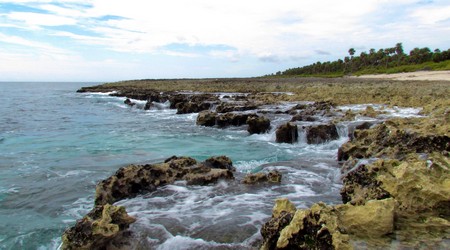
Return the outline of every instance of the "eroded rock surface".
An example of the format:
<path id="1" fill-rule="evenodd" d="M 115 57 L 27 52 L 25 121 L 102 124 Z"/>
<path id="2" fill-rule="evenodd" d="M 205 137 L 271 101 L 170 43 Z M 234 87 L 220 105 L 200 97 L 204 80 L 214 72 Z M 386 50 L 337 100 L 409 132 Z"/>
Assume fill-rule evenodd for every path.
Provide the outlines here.
<path id="1" fill-rule="evenodd" d="M 263 116 L 251 116 L 250 118 L 249 116 L 246 122 L 248 124 L 248 128 L 247 131 L 251 134 L 260 134 L 265 133 L 269 131 L 271 126 L 270 124 L 270 120 L 267 118 Z"/>
<path id="2" fill-rule="evenodd" d="M 317 144 L 324 143 L 331 140 L 335 140 L 339 138 L 338 132 L 335 125 L 333 124 L 328 124 L 324 125 L 320 125 L 307 127 L 305 128 L 306 132 L 306 137 L 308 145 L 309 144 Z"/>
<path id="3" fill-rule="evenodd" d="M 233 173 L 231 172 L 232 166 L 231 160 L 223 156 L 219 158 L 211 158 L 206 160 L 205 163 L 198 163 L 195 159 L 188 157 L 174 157 L 167 159 L 164 163 L 139 165 L 131 165 L 119 169 L 115 174 L 99 183 L 96 188 L 95 205 L 111 204 L 121 199 L 133 197 L 142 193 L 153 191 L 159 186 L 172 183 L 177 180 L 185 180 L 190 184 L 206 184 L 214 182 L 221 178 L 228 179 L 233 178 Z M 226 169 L 212 169 L 211 166 L 224 166 Z"/>
<path id="4" fill-rule="evenodd" d="M 135 222 L 135 219 L 127 214 L 125 208 L 120 206 L 115 206 L 108 204 L 96 206 L 93 210 L 81 219 L 77 221 L 75 225 L 64 232 L 62 239 L 63 244 L 61 249 L 65 250 L 86 249 L 103 249 L 107 248 L 112 249 L 117 248 L 114 245 L 114 240 L 121 237 L 122 232 L 128 228 L 131 223 Z"/>
<path id="5" fill-rule="evenodd" d="M 373 128 L 365 130 L 356 130 L 352 141 L 346 143 L 339 148 L 338 155 L 338 160 L 346 160 L 351 157 L 356 158 L 384 157 L 399 158 L 410 153 L 427 153 L 435 151 L 450 151 L 450 139 L 448 129 L 444 125 L 435 124 L 428 119 L 416 118 L 411 119 L 393 119 L 377 125 Z"/>
<path id="6" fill-rule="evenodd" d="M 272 170 L 274 171 L 270 171 L 267 173 L 262 172 L 256 173 L 247 174 L 244 178 L 242 182 L 242 183 L 247 184 L 253 184 L 265 182 L 274 183 L 280 183 L 281 181 L 282 176 L 280 172 L 276 170 Z"/>
<path id="7" fill-rule="evenodd" d="M 289 122 L 285 124 L 278 127 L 276 131 L 276 142 L 279 143 L 294 143 L 298 141 L 298 130 L 297 125 Z"/>
<path id="8" fill-rule="evenodd" d="M 136 220 L 129 216 L 126 212 L 124 207 L 110 205 L 115 202 L 127 198 L 131 198 L 139 194 L 154 191 L 158 187 L 163 185 L 170 184 L 178 180 L 185 180 L 188 185 L 205 185 L 216 182 L 221 179 L 234 179 L 232 171 L 235 170 L 230 159 L 225 156 L 212 157 L 203 162 L 198 163 L 195 159 L 188 157 L 178 157 L 174 156 L 161 163 L 155 164 L 135 165 L 131 165 L 118 169 L 115 174 L 99 183 L 96 188 L 95 203 L 95 207 L 72 227 L 66 230 L 62 237 L 63 241 L 62 249 L 126 249 L 128 248 L 120 245 L 120 240 L 128 226 Z"/>

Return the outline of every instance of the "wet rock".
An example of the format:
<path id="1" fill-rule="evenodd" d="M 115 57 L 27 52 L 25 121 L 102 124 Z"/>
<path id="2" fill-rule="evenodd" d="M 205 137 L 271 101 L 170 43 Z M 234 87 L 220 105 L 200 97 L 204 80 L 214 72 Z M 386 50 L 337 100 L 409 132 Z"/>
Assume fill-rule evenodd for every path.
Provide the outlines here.
<path id="1" fill-rule="evenodd" d="M 399 158 L 410 153 L 427 153 L 435 151 L 450 151 L 450 138 L 447 134 L 448 129 L 444 125 L 432 124 L 426 119 L 393 119 L 366 130 L 356 130 L 354 133 L 354 139 L 342 145 L 338 151 L 338 160 L 346 160 L 351 157 L 356 158 L 384 157 L 395 158 Z M 437 131 L 433 134 L 427 131 Z M 423 129 L 428 127 L 428 130 Z"/>
<path id="2" fill-rule="evenodd" d="M 191 101 L 187 102 L 180 102 L 176 104 L 177 112 L 177 114 L 182 114 L 197 113 L 201 111 L 208 110 L 209 110 L 211 106 L 212 106 L 210 102 L 194 102 Z"/>
<path id="3" fill-rule="evenodd" d="M 254 184 L 263 182 L 276 183 L 280 183 L 281 181 L 282 176 L 280 172 L 275 170 L 273 171 L 269 171 L 268 173 L 264 173 L 260 172 L 261 173 L 248 174 L 245 176 L 243 181 L 242 182 L 242 183 L 247 184 Z"/>
<path id="4" fill-rule="evenodd" d="M 212 183 L 214 183 L 221 179 L 234 179 L 233 174 L 230 170 L 218 169 L 209 169 L 211 170 L 205 173 L 190 173 L 186 174 L 183 178 L 183 180 L 186 180 L 188 185 L 206 185 Z"/>
<path id="5" fill-rule="evenodd" d="M 322 125 L 306 127 L 306 135 L 307 143 L 310 144 L 317 144 L 324 143 L 331 140 L 335 140 L 339 138 L 339 136 L 335 125 L 333 124 L 330 124 L 326 125 Z"/>
<path id="6" fill-rule="evenodd" d="M 278 127 L 276 131 L 276 142 L 279 143 L 294 143 L 298 141 L 298 132 L 297 125 L 289 122 L 285 124 Z"/>
<path id="7" fill-rule="evenodd" d="M 380 114 L 383 112 L 379 112 L 375 111 L 375 109 L 371 106 L 367 106 L 365 110 L 366 111 L 364 111 L 360 114 L 367 117 L 375 118 Z"/>
<path id="8" fill-rule="evenodd" d="M 208 110 L 207 110 L 199 113 L 197 117 L 196 124 L 200 126 L 214 126 L 216 123 L 216 118 L 217 114 Z"/>
<path id="9" fill-rule="evenodd" d="M 263 116 L 253 116 L 248 118 L 246 122 L 248 124 L 248 128 L 247 131 L 251 134 L 260 134 L 268 132 L 270 129 L 270 120 L 267 118 Z"/>
<path id="10" fill-rule="evenodd" d="M 136 103 L 131 101 L 128 97 L 124 102 L 124 104 L 125 104 L 132 107 L 132 106 L 136 105 Z"/>
<path id="11" fill-rule="evenodd" d="M 230 158 L 226 156 L 214 156 L 216 157 L 211 157 L 207 159 L 203 162 L 204 165 L 211 168 L 222 169 L 226 169 L 231 171 L 235 171 L 236 170 L 233 166 L 232 162 Z"/>
<path id="12" fill-rule="evenodd" d="M 288 111 L 294 111 L 301 110 L 305 109 L 309 107 L 309 105 L 305 104 L 297 104 Z"/>
<path id="13" fill-rule="evenodd" d="M 348 125 L 348 137 L 352 140 L 355 138 L 354 133 L 357 130 L 366 130 L 371 128 L 375 125 L 381 123 L 378 121 L 370 121 L 372 122 L 367 122 L 357 123 L 353 125 L 353 124 Z"/>
<path id="14" fill-rule="evenodd" d="M 173 109 L 177 109 L 177 105 L 180 103 L 188 102 L 188 96 L 183 94 L 171 94 L 168 98 L 168 99 L 170 103 L 170 108 Z"/>
<path id="15" fill-rule="evenodd" d="M 170 184 L 177 180 L 186 180 L 193 184 L 207 184 L 216 181 L 221 178 L 233 178 L 232 172 L 227 169 L 212 169 L 206 165 L 211 163 L 203 163 L 197 164 L 197 160 L 187 157 L 171 157 L 163 163 L 156 164 L 136 165 L 131 165 L 121 168 L 112 176 L 102 181 L 97 185 L 96 190 L 95 205 L 111 204 L 119 200 L 133 197 L 139 194 L 154 191 L 158 186 Z"/>
<path id="16" fill-rule="evenodd" d="M 261 233 L 264 239 L 263 245 L 260 249 L 353 249 L 349 240 L 356 237 L 367 238 L 374 238 L 383 236 L 392 233 L 394 228 L 394 217 L 395 201 L 392 199 L 386 199 L 381 201 L 372 201 L 362 206 L 342 205 L 328 206 L 323 203 L 314 204 L 310 209 L 295 209 L 292 204 L 283 200 L 277 200 L 271 219 L 262 226 Z"/>
<path id="17" fill-rule="evenodd" d="M 316 110 L 329 110 L 333 109 L 336 105 L 333 102 L 329 101 L 321 101 L 313 103 L 311 107 L 315 109 Z"/>
<path id="18" fill-rule="evenodd" d="M 261 249 L 265 250 L 268 249 L 350 249 L 349 240 L 347 235 L 340 233 L 337 224 L 337 217 L 335 209 L 322 203 L 312 205 L 311 209 L 303 210 L 296 210 L 295 207 L 289 206 L 289 211 L 279 211 L 275 209 L 270 220 L 263 225 L 261 232 L 264 241 Z M 277 203 L 274 207 L 278 207 Z"/>
<path id="19" fill-rule="evenodd" d="M 253 110 L 257 109 L 258 107 L 255 103 L 251 102 L 247 102 L 243 104 L 235 103 L 228 103 L 222 102 L 221 104 L 216 107 L 216 112 L 219 113 L 226 113 L 239 111 L 240 112 L 244 111 Z"/>
<path id="20" fill-rule="evenodd" d="M 298 114 L 296 115 L 295 115 L 291 118 L 291 122 L 300 121 L 304 121 L 313 122 L 317 120 L 316 118 L 310 115 Z"/>
<path id="21" fill-rule="evenodd" d="M 382 199 L 386 197 L 393 197 L 398 203 L 398 213 L 406 212 L 413 213 L 419 213 L 424 212 L 440 214 L 450 214 L 450 207 L 444 208 L 441 205 L 450 203 L 450 190 L 449 186 L 450 182 L 450 171 L 448 170 L 449 158 L 438 153 L 434 153 L 424 160 L 419 154 L 414 154 L 408 155 L 404 160 L 390 159 L 380 159 L 370 164 L 357 166 L 354 170 L 345 175 L 343 179 L 343 186 L 341 190 L 341 194 L 344 202 L 348 202 L 352 204 L 362 204 L 368 200 Z"/>
<path id="22" fill-rule="evenodd" d="M 344 185 L 341 189 L 341 195 L 343 203 L 349 203 L 353 205 L 362 205 L 367 201 L 372 199 L 379 200 L 391 197 L 390 193 L 383 189 L 380 182 L 376 178 L 379 169 L 368 166 L 361 164 L 343 176 L 343 181 Z"/>
<path id="23" fill-rule="evenodd" d="M 114 249 L 114 241 L 122 236 L 123 231 L 127 229 L 131 223 L 135 222 L 135 219 L 127 214 L 124 207 L 107 204 L 105 205 L 97 206 L 87 215 L 77 221 L 75 225 L 65 231 L 62 237 L 62 245 L 61 249 L 65 250 L 80 249 Z"/>
<path id="24" fill-rule="evenodd" d="M 256 114 L 252 114 L 234 113 L 224 113 L 226 114 L 221 114 L 216 117 L 216 123 L 219 127 L 236 126 L 240 126 L 246 124 L 246 122 L 249 117 L 253 117 L 257 115 Z"/>
<path id="25" fill-rule="evenodd" d="M 144 110 L 150 110 L 153 105 L 151 101 L 147 101 L 144 107 Z"/>

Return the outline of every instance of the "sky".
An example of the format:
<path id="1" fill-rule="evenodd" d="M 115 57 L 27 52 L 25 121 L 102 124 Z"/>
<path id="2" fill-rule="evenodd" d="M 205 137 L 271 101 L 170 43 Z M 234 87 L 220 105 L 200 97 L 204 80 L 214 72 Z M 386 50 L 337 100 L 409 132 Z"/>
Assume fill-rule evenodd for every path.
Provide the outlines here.
<path id="1" fill-rule="evenodd" d="M 401 41 L 406 52 L 416 47 L 424 47 L 446 49 L 450 48 L 450 1 L 444 0 L 273 0 L 95 0 L 18 0 L 10 1 L 0 0 L 0 81 L 115 81 L 133 79 L 246 77 L 260 76 L 321 61 L 330 61 L 347 56 L 349 48 L 355 48 L 356 54 L 374 48 L 388 48 Z"/>

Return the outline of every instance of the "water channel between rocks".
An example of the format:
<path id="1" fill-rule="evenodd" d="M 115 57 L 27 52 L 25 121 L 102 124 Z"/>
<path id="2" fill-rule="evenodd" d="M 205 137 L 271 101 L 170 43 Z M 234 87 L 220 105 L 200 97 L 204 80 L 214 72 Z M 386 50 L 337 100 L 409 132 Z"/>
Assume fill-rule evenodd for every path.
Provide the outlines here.
<path id="1" fill-rule="evenodd" d="M 298 208 L 306 208 L 315 203 L 321 201 L 331 204 L 341 203 L 339 191 L 341 187 L 339 164 L 336 160 L 337 150 L 348 138 L 354 127 L 365 122 L 376 123 L 389 117 L 409 117 L 418 115 L 419 109 L 388 108 L 381 105 L 371 105 L 375 110 L 383 110 L 383 115 L 376 117 L 359 116 L 351 121 L 344 121 L 336 124 L 338 139 L 316 144 L 308 144 L 306 138 L 306 127 L 330 123 L 333 119 L 344 115 L 345 111 L 364 111 L 369 105 L 357 105 L 337 107 L 322 115 L 316 115 L 312 121 L 296 121 L 299 128 L 299 141 L 293 144 L 275 143 L 275 131 L 277 127 L 289 121 L 292 116 L 286 113 L 300 103 L 288 103 L 258 106 L 257 113 L 271 119 L 271 129 L 267 134 L 249 135 L 244 126 L 222 128 L 195 126 L 197 113 L 176 115 L 174 110 L 168 110 L 169 103 L 155 103 L 150 111 L 140 111 L 143 116 L 159 117 L 159 120 L 173 122 L 165 128 L 170 131 L 174 126 L 183 131 L 190 131 L 183 140 L 175 141 L 169 139 L 175 148 L 191 147 L 197 149 L 196 154 L 187 155 L 203 159 L 207 154 L 198 155 L 198 151 L 204 150 L 213 155 L 227 155 L 231 157 L 237 170 L 234 181 L 221 181 L 215 185 L 201 186 L 188 186 L 185 182 L 181 181 L 160 188 L 154 192 L 115 203 L 125 206 L 129 214 L 138 219 L 130 228 L 135 247 L 166 249 L 184 248 L 189 249 L 253 249 L 261 243 L 260 229 L 270 216 L 274 202 L 278 198 L 289 198 Z M 242 185 L 241 181 L 246 173 L 271 170 L 278 170 L 284 175 L 280 184 L 268 184 Z M 131 100 L 135 105 L 129 112 L 136 112 L 146 104 L 142 101 Z M 220 99 L 234 98 L 232 93 L 218 93 Z M 130 109 L 122 104 L 113 102 L 117 106 Z M 96 93 L 87 96 L 95 97 Z M 244 112 L 256 112 L 253 110 Z"/>

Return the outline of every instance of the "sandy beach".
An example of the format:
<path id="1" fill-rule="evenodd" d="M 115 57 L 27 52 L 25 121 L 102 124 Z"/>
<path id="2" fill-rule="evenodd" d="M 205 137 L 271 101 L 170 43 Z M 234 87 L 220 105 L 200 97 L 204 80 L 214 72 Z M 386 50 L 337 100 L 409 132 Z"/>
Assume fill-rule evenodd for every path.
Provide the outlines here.
<path id="1" fill-rule="evenodd" d="M 450 81 L 450 71 L 419 71 L 415 72 L 402 73 L 390 74 L 375 74 L 371 75 L 353 76 L 350 78 L 373 78 L 388 79 L 404 81 L 410 80 L 441 81 Z"/>

